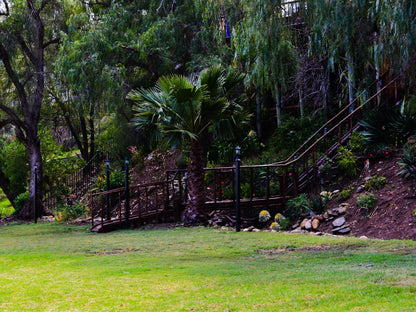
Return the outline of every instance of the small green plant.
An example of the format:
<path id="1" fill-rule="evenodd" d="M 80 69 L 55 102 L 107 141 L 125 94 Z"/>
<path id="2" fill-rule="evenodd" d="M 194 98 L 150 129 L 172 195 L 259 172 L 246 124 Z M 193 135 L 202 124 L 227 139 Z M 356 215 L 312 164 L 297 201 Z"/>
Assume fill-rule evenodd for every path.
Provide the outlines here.
<path id="1" fill-rule="evenodd" d="M 275 222 L 276 223 L 278 224 L 281 230 L 286 230 L 288 228 L 290 221 L 290 220 L 283 215 L 279 213 L 277 213 L 274 218 Z"/>
<path id="2" fill-rule="evenodd" d="M 353 131 L 349 139 L 348 144 L 349 149 L 354 152 L 358 152 L 362 153 L 365 149 L 365 141 L 364 137 L 361 133 L 357 131 Z"/>
<path id="3" fill-rule="evenodd" d="M 20 194 L 15 198 L 14 203 L 15 207 L 15 211 L 16 213 L 20 211 L 23 207 L 24 205 L 27 201 L 29 197 L 29 191 L 27 191 L 25 192 Z"/>
<path id="4" fill-rule="evenodd" d="M 373 208 L 377 200 L 376 196 L 372 193 L 366 193 L 368 194 L 363 194 L 358 197 L 357 198 L 357 205 L 364 210 L 364 214 L 366 218 L 368 215 L 368 211 Z"/>
<path id="5" fill-rule="evenodd" d="M 346 190 L 342 190 L 339 194 L 339 198 L 341 201 L 345 201 L 348 200 L 351 196 L 351 190 L 349 189 L 344 189 Z"/>
<path id="6" fill-rule="evenodd" d="M 340 147 L 338 153 L 337 160 L 338 158 L 338 165 L 341 171 L 342 171 L 347 174 L 348 177 L 353 178 L 357 176 L 358 172 L 358 170 L 356 160 L 353 154 L 348 148 L 344 147 Z"/>
<path id="7" fill-rule="evenodd" d="M 324 158 L 322 162 L 319 166 L 319 172 L 324 175 L 328 173 L 330 169 L 334 166 L 334 162 L 331 158 L 325 157 Z"/>
<path id="8" fill-rule="evenodd" d="M 259 214 L 259 221 L 261 222 L 265 222 L 269 221 L 271 217 L 269 212 L 266 210 L 262 210 Z"/>
<path id="9" fill-rule="evenodd" d="M 364 184 L 366 190 L 379 190 L 383 188 L 387 181 L 385 177 L 382 177 L 374 176 L 365 182 L 365 186 Z"/>
<path id="10" fill-rule="evenodd" d="M 281 229 L 281 227 L 279 223 L 275 222 L 273 222 L 270 227 L 270 229 L 276 231 L 280 231 Z"/>

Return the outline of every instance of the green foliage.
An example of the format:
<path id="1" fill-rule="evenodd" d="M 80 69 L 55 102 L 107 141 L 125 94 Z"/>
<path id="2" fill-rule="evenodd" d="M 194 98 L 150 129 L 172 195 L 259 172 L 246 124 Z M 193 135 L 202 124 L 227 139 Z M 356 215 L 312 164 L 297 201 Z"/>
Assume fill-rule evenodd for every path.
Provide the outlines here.
<path id="1" fill-rule="evenodd" d="M 376 150 L 385 148 L 387 146 L 400 146 L 404 144 L 408 138 L 416 133 L 416 115 L 406 115 L 402 114 L 397 106 L 380 106 L 382 107 L 366 112 L 366 119 L 360 121 L 360 125 L 364 127 L 366 130 L 362 132 L 365 140 L 370 146 L 371 148 Z"/>
<path id="2" fill-rule="evenodd" d="M 357 131 L 353 131 L 350 137 L 349 136 L 348 146 L 351 151 L 355 153 L 363 153 L 363 152 L 365 148 L 365 140 L 363 134 Z"/>
<path id="3" fill-rule="evenodd" d="M 17 213 L 22 209 L 24 205 L 27 201 L 29 198 L 29 191 L 27 191 L 25 192 L 20 194 L 16 196 L 15 200 L 14 201 L 14 205 L 16 213 Z"/>
<path id="4" fill-rule="evenodd" d="M 16 196 L 26 191 L 29 177 L 29 161 L 26 149 L 22 144 L 15 140 L 9 143 L 3 142 L 3 146 L 0 153 L 1 163 L 0 165 L 5 175 L 9 178 L 10 182 L 10 186 L 9 188 L 12 196 Z"/>
<path id="5" fill-rule="evenodd" d="M 125 171 L 121 170 L 119 171 L 111 171 L 110 173 L 110 177 L 109 190 L 120 188 L 125 186 Z M 107 182 L 106 173 L 104 170 L 97 178 L 95 182 L 95 186 L 97 191 L 103 191 L 107 190 Z"/>
<path id="6" fill-rule="evenodd" d="M 10 200 L 5 199 L 1 199 L 0 202 L 0 219 L 1 219 L 10 215 L 14 213 L 15 211 L 14 207 L 13 207 L 9 201 Z"/>
<path id="7" fill-rule="evenodd" d="M 372 193 L 367 193 L 369 194 L 363 194 L 357 197 L 357 205 L 360 207 L 365 207 L 368 209 L 369 209 L 373 208 L 377 200 L 376 196 Z"/>
<path id="8" fill-rule="evenodd" d="M 279 226 L 279 230 L 286 230 L 288 227 L 290 223 L 290 220 L 280 213 L 277 213 L 274 218 L 275 224 L 276 222 Z M 272 226 L 273 228 L 273 223 Z"/>
<path id="9" fill-rule="evenodd" d="M 385 177 L 382 177 L 374 176 L 372 177 L 366 181 L 364 185 L 366 190 L 379 190 L 383 188 L 387 181 Z"/>
<path id="10" fill-rule="evenodd" d="M 87 208 L 84 204 L 77 202 L 76 203 L 70 204 L 58 204 L 54 211 L 54 214 L 56 221 L 60 222 L 71 221 L 86 216 L 88 212 Z"/>
<path id="11" fill-rule="evenodd" d="M 347 174 L 348 177 L 353 178 L 357 176 L 358 172 L 358 170 L 356 160 L 353 154 L 348 148 L 342 146 L 338 149 L 337 162 L 340 169 L 340 170 Z"/>
<path id="12" fill-rule="evenodd" d="M 340 192 L 339 197 L 341 201 L 345 201 L 351 197 L 351 190 L 349 189 L 345 189 Z"/>
<path id="13" fill-rule="evenodd" d="M 264 155 L 269 161 L 286 159 L 290 155 L 310 137 L 322 124 L 322 119 L 315 117 L 307 117 L 301 120 L 294 117 L 289 117 L 283 121 L 281 126 L 277 128 L 267 143 L 268 148 Z"/>
<path id="14" fill-rule="evenodd" d="M 315 213 L 320 214 L 324 212 L 326 207 L 326 197 L 324 198 L 323 196 L 319 195 L 312 195 L 310 200 L 308 204 L 308 208 Z"/>
<path id="15" fill-rule="evenodd" d="M 366 193 L 368 194 L 363 194 L 357 197 L 356 201 L 359 208 L 363 208 L 365 216 L 369 215 L 368 214 L 368 211 L 374 207 L 377 201 L 377 200 L 376 196 L 372 193 Z"/>
<path id="16" fill-rule="evenodd" d="M 399 174 L 406 177 L 415 177 L 416 175 L 416 144 L 411 143 L 407 144 L 403 147 L 403 153 L 401 159 L 398 163 L 402 168 L 402 169 Z"/>
<path id="17" fill-rule="evenodd" d="M 290 220 L 294 221 L 298 219 L 307 211 L 309 211 L 309 201 L 307 197 L 307 194 L 303 193 L 298 196 L 299 197 L 292 198 L 288 200 L 286 209 L 285 210 L 285 214 Z"/>

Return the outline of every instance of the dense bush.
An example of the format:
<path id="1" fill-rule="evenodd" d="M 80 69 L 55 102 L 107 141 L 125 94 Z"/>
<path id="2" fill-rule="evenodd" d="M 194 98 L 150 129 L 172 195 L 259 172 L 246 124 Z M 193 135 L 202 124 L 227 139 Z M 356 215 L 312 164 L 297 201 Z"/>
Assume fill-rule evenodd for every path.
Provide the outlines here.
<path id="1" fill-rule="evenodd" d="M 366 181 L 364 185 L 366 190 L 379 190 L 383 188 L 387 181 L 385 177 L 382 177 L 374 176 L 372 177 Z"/>
<path id="2" fill-rule="evenodd" d="M 74 220 L 87 215 L 88 211 L 85 205 L 78 202 L 75 203 L 71 205 L 65 204 L 61 204 L 57 205 L 54 212 L 55 218 L 58 222 L 65 221 L 69 221 Z"/>
<path id="3" fill-rule="evenodd" d="M 375 195 L 372 193 L 366 193 L 368 194 L 363 194 L 357 197 L 357 199 L 356 199 L 358 207 L 363 209 L 364 210 L 364 214 L 367 218 L 368 212 L 369 210 L 373 208 L 376 203 L 377 199 Z"/>
<path id="4" fill-rule="evenodd" d="M 111 171 L 110 174 L 109 188 L 110 190 L 123 187 L 125 186 L 125 173 L 124 169 L 119 171 Z M 107 180 L 106 171 L 103 171 L 97 178 L 95 182 L 96 191 L 105 191 L 107 188 Z"/>
<path id="5" fill-rule="evenodd" d="M 24 205 L 27 201 L 29 197 L 29 191 L 27 191 L 20 194 L 16 197 L 14 201 L 14 205 L 16 213 L 20 211 L 23 207 Z"/>
<path id="6" fill-rule="evenodd" d="M 323 123 L 322 118 L 309 116 L 300 120 L 294 117 L 290 117 L 283 121 L 281 126 L 277 128 L 267 143 L 267 152 L 263 154 L 263 157 L 266 162 L 270 162 L 287 158 L 291 154 L 313 134 Z"/>
<path id="7" fill-rule="evenodd" d="M 356 177 L 358 173 L 358 169 L 356 161 L 356 159 L 350 150 L 345 147 L 341 147 L 338 149 L 337 162 L 340 170 L 344 172 L 347 176 L 351 178 L 355 178 Z"/>

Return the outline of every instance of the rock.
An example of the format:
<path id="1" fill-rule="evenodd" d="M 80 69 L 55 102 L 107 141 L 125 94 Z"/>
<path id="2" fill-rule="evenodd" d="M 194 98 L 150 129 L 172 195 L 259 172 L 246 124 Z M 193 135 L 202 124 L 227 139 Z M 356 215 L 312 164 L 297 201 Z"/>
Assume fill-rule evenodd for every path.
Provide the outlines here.
<path id="1" fill-rule="evenodd" d="M 251 227 L 245 228 L 244 227 L 243 232 L 249 232 L 254 231 L 252 230 L 256 227 L 252 226 L 249 226 Z"/>
<path id="2" fill-rule="evenodd" d="M 345 221 L 345 217 L 341 217 L 336 219 L 332 222 L 332 224 L 334 228 L 339 227 L 345 224 L 346 220 Z"/>
<path id="3" fill-rule="evenodd" d="M 320 222 L 317 218 L 316 218 L 312 220 L 312 224 L 310 225 L 312 225 L 312 229 L 317 230 L 319 226 Z"/>
<path id="4" fill-rule="evenodd" d="M 254 232 L 259 232 L 262 230 L 255 228 L 251 231 Z"/>
<path id="5" fill-rule="evenodd" d="M 361 193 L 363 191 L 364 187 L 363 186 L 359 186 L 356 191 L 356 193 Z"/>
<path id="6" fill-rule="evenodd" d="M 305 228 L 306 222 L 307 224 L 308 219 L 304 219 L 300 224 L 301 229 L 302 228 Z"/>
<path id="7" fill-rule="evenodd" d="M 327 212 L 326 211 L 323 215 L 324 220 L 328 220 L 329 218 L 329 213 Z"/>
<path id="8" fill-rule="evenodd" d="M 300 226 L 300 222 L 298 220 L 296 223 L 292 225 L 292 229 L 295 229 L 299 227 Z"/>
<path id="9" fill-rule="evenodd" d="M 305 232 L 300 228 L 302 227 L 297 227 L 297 228 L 291 231 L 291 233 L 295 234 L 299 234 Z"/>
<path id="10" fill-rule="evenodd" d="M 313 219 L 316 219 L 320 221 L 323 221 L 324 219 L 323 215 L 316 215 L 316 217 L 315 215 Z"/>
<path id="11" fill-rule="evenodd" d="M 368 239 L 368 237 L 366 236 L 360 236 L 359 239 Z"/>
<path id="12" fill-rule="evenodd" d="M 351 232 L 351 231 L 350 227 L 345 227 L 347 228 L 343 228 L 337 231 L 339 234 L 347 234 Z"/>
<path id="13" fill-rule="evenodd" d="M 336 189 L 338 190 L 335 190 L 331 193 L 334 195 L 340 192 L 340 190 Z"/>

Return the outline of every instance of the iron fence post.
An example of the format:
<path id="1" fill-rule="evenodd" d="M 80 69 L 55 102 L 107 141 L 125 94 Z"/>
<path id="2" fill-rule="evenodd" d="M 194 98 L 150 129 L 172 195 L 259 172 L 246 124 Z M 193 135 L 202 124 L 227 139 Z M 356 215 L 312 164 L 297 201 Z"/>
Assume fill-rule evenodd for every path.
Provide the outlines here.
<path id="1" fill-rule="evenodd" d="M 107 158 L 106 163 L 106 192 L 107 190 L 106 197 L 106 219 L 109 220 L 111 219 L 110 212 L 110 200 L 109 193 L 108 193 L 110 189 L 110 162 Z"/>
<path id="2" fill-rule="evenodd" d="M 240 158 L 239 160 L 240 152 L 241 149 L 238 145 L 236 148 L 236 164 L 235 162 L 236 170 L 236 205 L 236 232 L 240 232 L 241 221 L 240 212 Z"/>
<path id="3" fill-rule="evenodd" d="M 37 176 L 38 164 L 35 164 L 34 169 L 34 223 L 37 223 L 37 206 L 38 202 L 37 189 Z"/>
<path id="4" fill-rule="evenodd" d="M 127 226 L 129 223 L 130 211 L 130 207 L 129 180 L 129 171 L 128 167 L 129 163 L 128 157 L 126 157 L 125 160 L 125 191 L 126 195 L 125 204 L 125 214 Z"/>

